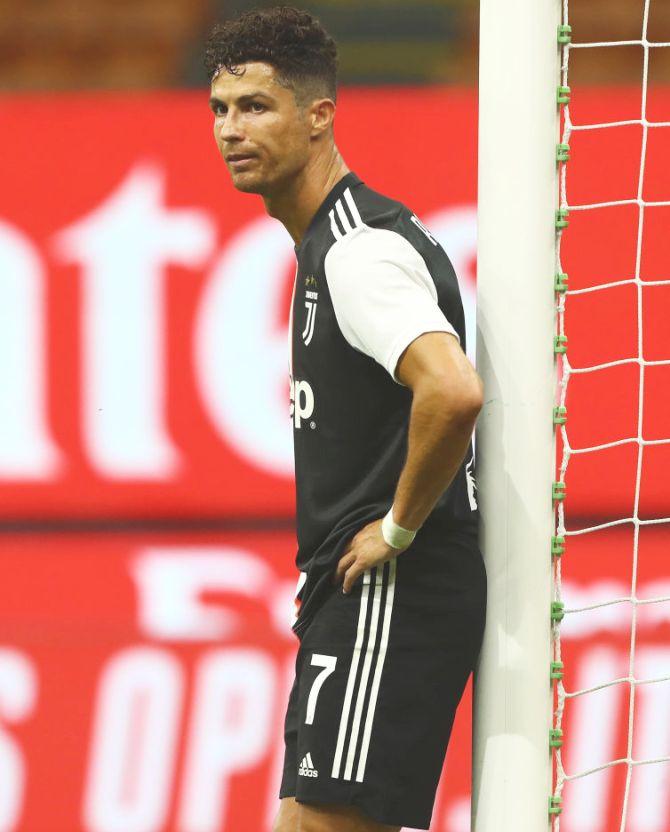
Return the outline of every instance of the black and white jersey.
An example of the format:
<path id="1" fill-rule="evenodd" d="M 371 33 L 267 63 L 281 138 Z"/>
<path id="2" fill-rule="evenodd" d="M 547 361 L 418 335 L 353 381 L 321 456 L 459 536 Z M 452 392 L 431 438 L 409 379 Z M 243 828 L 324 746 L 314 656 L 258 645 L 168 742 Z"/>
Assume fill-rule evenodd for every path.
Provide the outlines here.
<path id="1" fill-rule="evenodd" d="M 290 409 L 294 437 L 298 549 L 296 563 L 302 575 L 298 593 L 299 613 L 293 629 L 299 633 L 331 590 L 333 572 L 351 537 L 366 524 L 384 515 L 390 508 L 407 453 L 407 432 L 413 393 L 396 378 L 396 365 L 405 348 L 422 333 L 436 331 L 453 334 L 465 349 L 464 314 L 455 272 L 444 250 L 409 208 L 368 188 L 353 172 L 348 174 L 334 186 L 314 217 L 296 252 L 298 261 L 289 324 Z M 421 528 L 412 546 L 439 546 L 445 542 L 450 531 L 477 528 L 472 447 L 457 474 Z"/>

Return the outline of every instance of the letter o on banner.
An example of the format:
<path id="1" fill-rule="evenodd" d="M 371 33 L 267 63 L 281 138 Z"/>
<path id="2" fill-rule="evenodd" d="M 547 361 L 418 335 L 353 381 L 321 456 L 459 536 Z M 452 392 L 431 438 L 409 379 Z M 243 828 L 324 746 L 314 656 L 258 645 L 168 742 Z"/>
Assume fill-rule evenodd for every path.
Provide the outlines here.
<path id="1" fill-rule="evenodd" d="M 176 745 L 181 721 L 183 700 L 183 673 L 179 662 L 166 650 L 144 647 L 126 649 L 116 655 L 104 669 L 98 688 L 91 752 L 84 798 L 84 824 L 93 832 L 149 832 L 162 828 L 166 821 L 177 753 Z"/>

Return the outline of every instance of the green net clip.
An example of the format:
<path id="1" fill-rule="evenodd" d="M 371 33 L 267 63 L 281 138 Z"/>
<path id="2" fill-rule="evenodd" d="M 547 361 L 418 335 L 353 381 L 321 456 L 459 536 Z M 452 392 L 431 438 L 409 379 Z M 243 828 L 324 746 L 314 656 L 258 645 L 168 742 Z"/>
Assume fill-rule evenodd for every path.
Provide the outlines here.
<path id="1" fill-rule="evenodd" d="M 567 336 L 563 334 L 559 334 L 554 336 L 554 354 L 564 354 L 567 352 L 568 340 Z"/>
<path id="2" fill-rule="evenodd" d="M 563 744 L 563 733 L 561 729 L 556 728 L 552 728 L 549 733 L 549 742 L 550 748 L 561 748 Z"/>
<path id="3" fill-rule="evenodd" d="M 569 24 L 559 24 L 557 32 L 557 39 L 559 44 L 567 44 L 571 42 L 571 37 L 572 29 Z"/>
<path id="4" fill-rule="evenodd" d="M 553 557 L 561 557 L 565 552 L 565 536 L 552 536 L 551 541 L 551 553 Z"/>
<path id="5" fill-rule="evenodd" d="M 554 425 L 565 425 L 567 422 L 567 408 L 564 406 L 557 406 L 553 408 L 553 421 Z"/>
<path id="6" fill-rule="evenodd" d="M 551 620 L 555 622 L 560 622 L 564 617 L 564 603 L 559 601 L 555 601 L 551 603 Z"/>
<path id="7" fill-rule="evenodd" d="M 564 482 L 558 481 L 552 483 L 552 497 L 554 501 L 560 501 L 565 499 L 566 493 L 566 486 Z"/>
<path id="8" fill-rule="evenodd" d="M 555 219 L 555 226 L 557 230 L 567 228 L 569 223 L 569 209 L 565 208 L 561 208 L 556 210 Z"/>
<path id="9" fill-rule="evenodd" d="M 569 144 L 565 143 L 558 143 L 556 149 L 556 158 L 557 162 L 568 162 L 570 158 L 570 148 Z"/>
<path id="10" fill-rule="evenodd" d="M 562 810 L 562 798 L 559 796 L 553 796 L 553 795 L 549 797 L 549 811 L 548 809 L 550 815 L 557 815 L 561 814 Z"/>
<path id="11" fill-rule="evenodd" d="M 562 680 L 564 676 L 564 666 L 563 662 L 557 661 L 559 662 L 551 662 L 550 669 L 550 678 L 552 681 L 557 680 Z"/>
<path id="12" fill-rule="evenodd" d="M 563 293 L 567 291 L 568 287 L 568 274 L 560 272 L 555 274 L 555 278 L 554 289 L 556 292 Z"/>
<path id="13" fill-rule="evenodd" d="M 569 86 L 557 86 L 557 103 L 560 105 L 564 105 L 570 103 L 571 89 Z"/>

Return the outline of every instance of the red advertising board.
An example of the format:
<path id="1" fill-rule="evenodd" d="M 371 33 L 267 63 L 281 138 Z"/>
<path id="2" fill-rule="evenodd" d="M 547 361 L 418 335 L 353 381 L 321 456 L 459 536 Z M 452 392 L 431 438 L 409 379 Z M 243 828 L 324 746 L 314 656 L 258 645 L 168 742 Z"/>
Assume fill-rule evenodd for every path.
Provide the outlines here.
<path id="1" fill-rule="evenodd" d="M 286 343 L 294 263 L 291 242 L 283 228 L 265 215 L 259 198 L 236 194 L 215 151 L 205 92 L 201 93 L 5 98 L 0 160 L 0 509 L 4 530 L 0 543 L 0 831 L 49 832 L 270 832 L 282 753 L 281 723 L 297 645 L 289 627 L 294 587 L 293 476 Z M 633 203 L 572 213 L 562 247 L 571 290 L 617 282 L 622 286 L 568 297 L 569 360 L 573 369 L 632 358 L 632 362 L 572 377 L 568 398 L 568 436 L 574 450 L 631 438 L 637 441 L 572 457 L 568 471 L 568 528 L 633 516 L 638 469 L 641 519 L 670 516 L 667 485 L 670 389 L 666 324 L 669 312 L 666 206 L 642 206 Z M 638 685 L 632 711 L 628 675 L 646 681 L 667 676 L 670 602 L 643 603 L 669 597 L 666 525 L 642 526 L 636 556 L 632 523 L 568 539 L 562 590 L 568 611 L 619 598 L 619 602 L 565 615 L 563 626 L 566 687 L 570 692 L 622 677 L 623 683 L 566 702 L 564 766 L 570 775 L 619 759 L 661 759 L 670 755 L 670 682 Z M 476 97 L 470 90 L 343 90 L 337 122 L 337 140 L 352 168 L 373 187 L 411 204 L 448 252 L 459 275 L 468 321 L 469 352 L 474 353 L 476 244 Z M 572 205 L 636 198 L 640 181 L 641 127 L 573 133 L 568 198 Z M 621 762 L 566 784 L 563 832 L 607 832 L 620 826 L 627 767 Z M 469 697 L 459 713 L 434 814 L 432 832 L 469 831 Z M 633 766 L 626 832 L 670 832 L 668 765 Z M 574 96 L 573 119 L 580 123 L 639 116 L 639 90 L 585 91 Z M 646 201 L 668 201 L 668 130 L 650 130 L 641 194 Z M 8 533 L 11 523 L 33 524 L 43 520 L 85 522 L 105 533 Z M 130 522 L 195 525 L 212 519 L 241 532 L 123 532 Z M 652 90 L 648 118 L 669 121 L 670 90 Z M 501 144 L 501 163 L 514 146 Z"/>
<path id="2" fill-rule="evenodd" d="M 269 832 L 275 812 L 283 750 L 282 724 L 298 643 L 290 629 L 294 583 L 292 533 L 231 533 L 5 537 L 1 561 L 4 579 L 0 586 L 0 763 L 0 828 L 25 832 Z M 563 629 L 566 687 L 570 692 L 629 675 L 632 603 L 622 603 L 566 616 Z M 567 702 L 564 726 L 566 770 L 570 775 L 627 756 L 629 684 L 624 683 Z M 632 532 L 616 528 L 569 541 L 563 591 L 567 608 L 577 608 L 631 594 Z M 564 830 L 606 832 L 619 826 L 627 767 L 620 763 L 593 777 L 570 781 L 565 788 Z M 470 749 L 470 694 L 460 706 L 434 813 L 432 832 L 467 832 L 469 825 Z M 631 785 L 628 832 L 670 832 L 670 766 L 658 764 L 636 768 Z M 668 754 L 670 681 L 638 686 L 633 723 L 633 759 L 654 759 Z M 670 602 L 638 607 L 633 673 L 640 681 L 663 677 L 670 665 Z M 646 528 L 639 544 L 637 598 L 670 597 L 670 579 L 664 566 L 668 532 Z"/>
<path id="3" fill-rule="evenodd" d="M 36 141 L 35 124 L 43 119 L 43 98 L 3 101 L 4 130 L 0 158 L 0 268 L 12 274 L 0 306 L 11 311 L 13 326 L 0 336 L 7 383 L 3 387 L 11 408 L 0 408 L 0 504 L 6 517 L 195 516 L 291 516 L 294 511 L 292 441 L 288 412 L 287 323 L 295 264 L 292 242 L 281 225 L 266 216 L 260 198 L 236 193 L 214 145 L 206 91 L 201 94 L 158 94 L 150 96 L 59 97 L 56 116 L 51 98 L 48 136 Z M 415 91 L 406 101 L 423 122 L 451 132 L 454 146 L 449 153 L 426 137 L 416 137 L 410 150 L 397 130 L 398 92 L 343 92 L 337 134 L 350 162 L 370 184 L 405 199 L 424 215 L 437 217 L 445 233 L 456 235 L 455 254 L 472 295 L 475 248 L 475 109 L 471 94 Z"/>
<path id="4" fill-rule="evenodd" d="M 48 135 L 34 132 L 44 117 L 45 98 L 14 98 L 3 101 L 0 216 L 0 305 L 7 321 L 0 332 L 0 504 L 5 518 L 64 517 L 191 517 L 290 516 L 293 512 L 291 436 L 288 409 L 286 334 L 294 261 L 291 241 L 281 225 L 265 216 L 260 198 L 236 193 L 214 146 L 205 91 L 201 94 L 73 96 L 48 99 Z M 474 350 L 476 223 L 476 96 L 467 90 L 344 90 L 337 117 L 337 139 L 348 161 L 369 184 L 410 204 L 445 246 L 459 274 L 469 321 L 470 351 Z M 573 288 L 632 278 L 636 269 L 637 205 L 574 213 L 563 244 Z M 573 133 L 568 196 L 572 203 L 635 197 L 640 158 L 641 128 Z M 572 298 L 568 308 L 571 360 L 574 366 L 637 356 L 638 319 L 635 285 Z M 632 365 L 576 381 L 570 396 L 572 430 L 594 429 L 607 439 L 631 434 L 637 413 Z M 580 512 L 629 511 L 633 448 L 625 447 L 574 462 L 596 466 L 590 486 L 572 491 Z M 667 358 L 665 330 L 670 304 L 668 286 L 643 287 L 643 347 L 647 359 Z M 644 281 L 660 280 L 667 265 L 665 229 L 668 207 L 646 209 L 640 274 Z M 638 90 L 582 93 L 575 102 L 576 114 L 594 120 L 635 109 Z M 655 414 L 668 411 L 668 367 L 650 367 L 645 388 L 645 428 L 654 438 L 668 431 Z M 651 131 L 645 174 L 645 199 L 662 198 L 669 130 Z M 654 446 L 645 452 L 642 507 L 655 512 L 664 498 L 657 485 L 668 460 L 668 446 Z M 659 112 L 670 107 L 668 91 L 657 91 L 653 99 Z"/>

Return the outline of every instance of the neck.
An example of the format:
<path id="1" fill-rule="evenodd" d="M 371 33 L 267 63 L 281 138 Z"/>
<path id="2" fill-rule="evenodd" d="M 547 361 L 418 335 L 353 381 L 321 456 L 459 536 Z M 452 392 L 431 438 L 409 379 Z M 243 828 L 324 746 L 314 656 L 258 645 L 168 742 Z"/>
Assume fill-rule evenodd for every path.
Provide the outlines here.
<path id="1" fill-rule="evenodd" d="M 304 169 L 279 192 L 263 196 L 268 214 L 282 222 L 293 239 L 295 244 L 299 245 L 314 215 L 334 185 L 350 171 L 334 144 L 328 155 L 316 158 L 306 165 Z"/>

